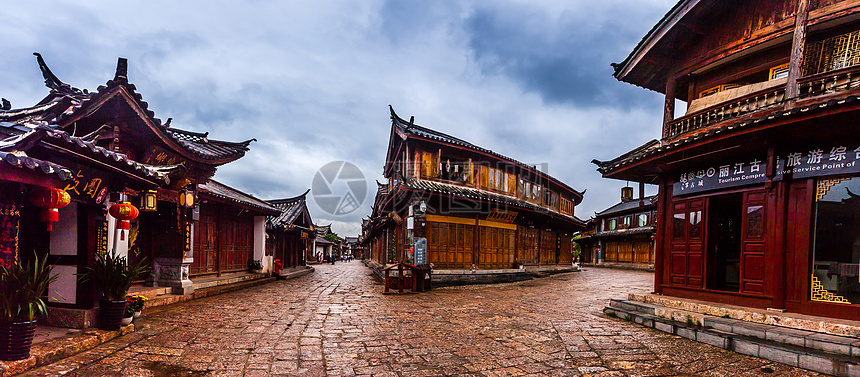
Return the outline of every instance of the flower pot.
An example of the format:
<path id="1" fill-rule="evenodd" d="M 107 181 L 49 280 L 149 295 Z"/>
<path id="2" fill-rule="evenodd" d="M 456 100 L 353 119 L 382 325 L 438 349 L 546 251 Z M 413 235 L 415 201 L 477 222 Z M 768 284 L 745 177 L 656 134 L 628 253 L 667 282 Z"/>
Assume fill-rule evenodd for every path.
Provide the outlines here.
<path id="1" fill-rule="evenodd" d="M 25 359 L 30 358 L 30 351 L 35 332 L 36 321 L 24 322 L 0 323 L 0 360 L 9 361 Z"/>
<path id="2" fill-rule="evenodd" d="M 134 317 L 135 319 L 140 317 L 142 313 L 142 310 L 138 310 L 140 311 L 135 311 L 133 315 L 133 319 Z"/>
<path id="3" fill-rule="evenodd" d="M 113 301 L 102 299 L 99 305 L 99 315 L 98 328 L 104 330 L 115 331 L 120 329 L 122 320 L 124 316 L 125 308 L 127 302 L 125 300 Z"/>
<path id="4" fill-rule="evenodd" d="M 131 324 L 134 318 L 135 317 L 123 317 L 121 321 L 121 326 L 126 326 Z"/>

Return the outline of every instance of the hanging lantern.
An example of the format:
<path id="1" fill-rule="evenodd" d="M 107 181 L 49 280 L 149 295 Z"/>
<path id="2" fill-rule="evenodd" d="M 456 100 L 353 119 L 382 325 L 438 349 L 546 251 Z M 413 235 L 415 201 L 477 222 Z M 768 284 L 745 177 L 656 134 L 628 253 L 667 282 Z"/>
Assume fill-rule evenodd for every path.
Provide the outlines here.
<path id="1" fill-rule="evenodd" d="M 153 190 L 142 191 L 140 198 L 140 211 L 157 211 L 157 191 Z"/>
<path id="2" fill-rule="evenodd" d="M 190 190 L 183 190 L 179 192 L 179 196 L 178 201 L 180 206 L 187 208 L 193 207 L 195 203 L 195 193 Z"/>
<path id="3" fill-rule="evenodd" d="M 70 196 L 66 191 L 55 188 L 40 187 L 33 190 L 30 197 L 31 202 L 36 206 L 44 209 L 41 215 L 40 220 L 48 223 L 47 230 L 52 232 L 52 224 L 59 221 L 59 213 L 58 209 L 64 207 L 70 203 Z"/>
<path id="4" fill-rule="evenodd" d="M 130 220 L 137 218 L 139 211 L 136 207 L 127 202 L 113 204 L 109 211 L 110 215 L 117 219 L 118 219 L 117 229 L 124 230 L 130 230 Z"/>

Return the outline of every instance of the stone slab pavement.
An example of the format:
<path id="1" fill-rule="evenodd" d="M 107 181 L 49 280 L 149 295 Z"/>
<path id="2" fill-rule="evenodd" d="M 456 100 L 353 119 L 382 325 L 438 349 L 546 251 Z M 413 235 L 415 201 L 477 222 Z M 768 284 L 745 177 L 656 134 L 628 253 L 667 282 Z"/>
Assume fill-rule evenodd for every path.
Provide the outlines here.
<path id="1" fill-rule="evenodd" d="M 358 261 L 318 266 L 313 274 L 192 301 L 147 309 L 137 324 L 138 330 L 75 356 L 28 372 L 27 376 L 379 376 L 813 376 L 818 374 L 730 352 L 605 316 L 602 311 L 612 297 L 623 297 L 630 292 L 647 293 L 651 290 L 653 273 L 595 268 L 517 283 L 440 288 L 413 295 L 382 295 L 383 286 L 373 281 L 368 268 Z"/>

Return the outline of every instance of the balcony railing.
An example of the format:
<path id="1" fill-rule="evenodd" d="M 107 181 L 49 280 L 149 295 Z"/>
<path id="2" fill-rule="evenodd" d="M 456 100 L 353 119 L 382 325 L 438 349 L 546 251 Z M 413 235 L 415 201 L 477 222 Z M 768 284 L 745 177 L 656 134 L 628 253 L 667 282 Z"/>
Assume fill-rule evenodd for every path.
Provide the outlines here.
<path id="1" fill-rule="evenodd" d="M 668 123 L 668 139 L 715 124 L 728 120 L 735 119 L 751 113 L 777 108 L 785 105 L 785 85 L 752 93 L 684 116 Z M 860 89 L 860 65 L 804 77 L 798 80 L 798 101 L 820 97 L 825 97 L 850 91 Z"/>

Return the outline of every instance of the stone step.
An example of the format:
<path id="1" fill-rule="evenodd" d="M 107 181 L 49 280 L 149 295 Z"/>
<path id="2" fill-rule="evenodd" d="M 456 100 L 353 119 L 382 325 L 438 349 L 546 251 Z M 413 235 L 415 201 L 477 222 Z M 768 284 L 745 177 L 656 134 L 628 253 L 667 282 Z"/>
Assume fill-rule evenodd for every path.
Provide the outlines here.
<path id="1" fill-rule="evenodd" d="M 608 316 L 615 317 L 703 343 L 743 354 L 762 358 L 792 366 L 837 376 L 860 376 L 860 345 L 855 346 L 851 338 L 833 339 L 834 335 L 818 334 L 796 334 L 796 330 L 756 324 L 749 324 L 770 328 L 757 328 L 758 332 L 753 328 L 734 320 L 716 317 L 700 319 L 700 325 L 696 325 L 694 320 L 679 321 L 668 317 L 648 314 L 635 310 L 622 309 L 623 302 L 614 300 L 603 310 Z M 672 311 L 677 315 L 687 315 L 678 310 Z M 802 343 L 792 337 L 802 336 Z M 848 342 L 847 354 L 843 345 Z M 768 331 L 772 335 L 768 339 Z"/>
<path id="2" fill-rule="evenodd" d="M 759 339 L 763 339 L 779 343 L 786 344 L 849 356 L 860 357 L 860 339 L 856 338 L 832 335 L 811 331 L 754 323 L 741 320 L 708 316 L 704 322 L 704 326 L 710 328 Z"/>

